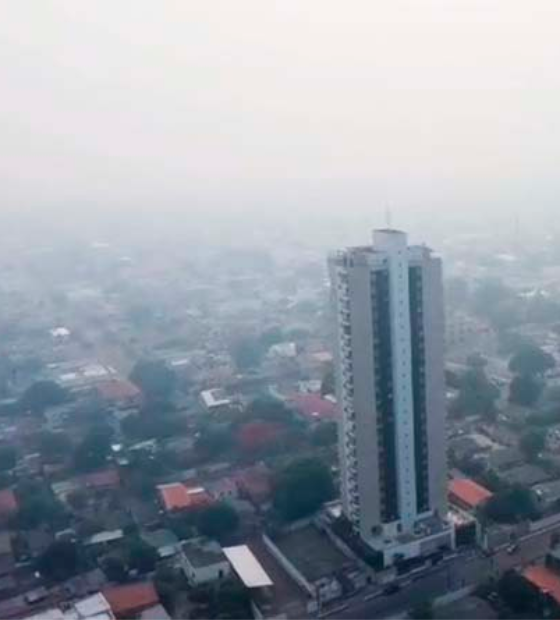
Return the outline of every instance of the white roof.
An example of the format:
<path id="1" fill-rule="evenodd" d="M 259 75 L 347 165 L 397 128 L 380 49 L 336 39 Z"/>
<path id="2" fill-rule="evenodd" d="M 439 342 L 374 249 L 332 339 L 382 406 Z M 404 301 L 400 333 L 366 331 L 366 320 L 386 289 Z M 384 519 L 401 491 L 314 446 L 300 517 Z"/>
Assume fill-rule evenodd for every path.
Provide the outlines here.
<path id="1" fill-rule="evenodd" d="M 230 399 L 224 396 L 222 390 L 215 388 L 217 389 L 206 390 L 201 392 L 200 395 L 203 401 L 205 406 L 209 409 L 214 407 L 225 406 L 231 403 Z"/>
<path id="2" fill-rule="evenodd" d="M 84 545 L 91 545 L 100 544 L 117 540 L 121 539 L 124 535 L 122 529 L 115 529 L 117 530 L 104 531 L 94 534 L 84 541 Z"/>
<path id="3" fill-rule="evenodd" d="M 30 616 L 26 616 L 23 620 L 64 620 L 64 613 L 58 608 L 51 608 Z"/>
<path id="4" fill-rule="evenodd" d="M 79 601 L 74 604 L 75 609 L 81 618 L 89 618 L 96 617 L 100 614 L 105 614 L 112 609 L 111 608 L 106 598 L 100 592 Z"/>
<path id="5" fill-rule="evenodd" d="M 235 571 L 241 579 L 246 587 L 251 588 L 259 588 L 273 585 L 272 581 L 258 560 L 246 544 L 238 546 L 229 547 L 222 549 Z"/>
<path id="6" fill-rule="evenodd" d="M 140 613 L 140 620 L 170 620 L 170 616 L 162 606 L 163 605 L 156 605 L 147 609 Z"/>

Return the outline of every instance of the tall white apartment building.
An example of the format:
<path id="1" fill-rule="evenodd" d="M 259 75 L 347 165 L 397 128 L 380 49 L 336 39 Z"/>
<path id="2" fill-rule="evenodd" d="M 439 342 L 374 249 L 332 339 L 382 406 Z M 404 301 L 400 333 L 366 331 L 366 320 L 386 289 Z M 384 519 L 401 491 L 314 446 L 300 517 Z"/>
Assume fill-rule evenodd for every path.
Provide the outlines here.
<path id="1" fill-rule="evenodd" d="M 370 246 L 349 248 L 330 256 L 329 263 L 335 323 L 335 350 L 337 395 L 341 416 L 339 439 L 343 511 L 364 540 L 381 549 L 405 543 L 401 556 L 419 555 L 427 538 L 449 533 L 445 520 L 447 515 L 447 474 L 444 369 L 444 321 L 441 261 L 425 246 L 408 246 L 406 233 L 393 230 L 376 230 Z"/>

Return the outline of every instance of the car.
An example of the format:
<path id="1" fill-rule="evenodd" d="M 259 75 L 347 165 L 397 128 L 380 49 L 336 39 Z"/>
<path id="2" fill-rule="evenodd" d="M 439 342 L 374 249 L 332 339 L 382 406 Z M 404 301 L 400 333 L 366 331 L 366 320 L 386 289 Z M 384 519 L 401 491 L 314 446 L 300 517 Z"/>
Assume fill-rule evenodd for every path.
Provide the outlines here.
<path id="1" fill-rule="evenodd" d="M 519 548 L 519 545 L 516 543 L 509 545 L 506 550 L 507 554 L 511 555 L 515 553 Z"/>
<path id="2" fill-rule="evenodd" d="M 392 583 L 383 588 L 382 594 L 387 595 L 392 595 L 397 593 L 401 590 L 401 586 L 397 583 Z"/>

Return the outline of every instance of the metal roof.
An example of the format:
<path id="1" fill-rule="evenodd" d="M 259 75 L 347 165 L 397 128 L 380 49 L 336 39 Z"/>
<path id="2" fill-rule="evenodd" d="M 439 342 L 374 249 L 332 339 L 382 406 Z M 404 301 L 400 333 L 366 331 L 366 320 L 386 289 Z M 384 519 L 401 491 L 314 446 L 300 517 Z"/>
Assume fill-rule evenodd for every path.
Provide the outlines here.
<path id="1" fill-rule="evenodd" d="M 259 588 L 273 585 L 272 581 L 258 560 L 247 545 L 242 545 L 224 548 L 223 551 L 234 569 L 247 588 Z"/>

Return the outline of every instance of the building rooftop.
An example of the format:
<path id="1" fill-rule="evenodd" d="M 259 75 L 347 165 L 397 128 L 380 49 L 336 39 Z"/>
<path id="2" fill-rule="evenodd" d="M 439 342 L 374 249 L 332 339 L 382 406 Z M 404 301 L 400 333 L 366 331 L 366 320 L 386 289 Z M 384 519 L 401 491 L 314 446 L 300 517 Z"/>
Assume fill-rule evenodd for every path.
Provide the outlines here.
<path id="1" fill-rule="evenodd" d="M 4 516 L 8 516 L 12 514 L 18 510 L 18 504 L 17 499 L 14 493 L 11 489 L 4 489 L 0 491 L 0 515 Z"/>
<path id="2" fill-rule="evenodd" d="M 453 497 L 472 508 L 475 508 L 482 503 L 492 497 L 493 493 L 484 487 L 470 479 L 466 478 L 455 478 L 450 481 L 448 485 L 448 491 L 452 501 Z"/>
<path id="3" fill-rule="evenodd" d="M 317 394 L 295 394 L 290 399 L 297 410 L 303 415 L 310 419 L 323 420 L 337 420 L 337 407 L 332 401 L 324 398 Z"/>
<path id="4" fill-rule="evenodd" d="M 159 604 L 159 598 L 154 586 L 151 582 L 143 582 L 104 588 L 102 592 L 109 603 L 114 614 L 119 617 L 128 618 L 144 610 Z"/>
<path id="5" fill-rule="evenodd" d="M 223 551 L 233 568 L 244 584 L 248 588 L 260 588 L 274 585 L 272 581 L 258 560 L 247 545 L 236 546 L 224 548 Z"/>
<path id="6" fill-rule="evenodd" d="M 230 405 L 231 401 L 225 394 L 223 390 L 219 388 L 214 389 L 206 390 L 200 393 L 200 398 L 202 399 L 203 403 L 207 409 L 210 409 Z"/>
<path id="7" fill-rule="evenodd" d="M 339 571 L 353 562 L 340 551 L 328 537 L 328 536 L 312 524 L 304 527 L 282 533 L 271 540 L 274 544 L 291 564 L 311 583 L 315 582 L 325 577 L 330 576 Z"/>
<path id="8" fill-rule="evenodd" d="M 187 510 L 207 506 L 213 502 L 212 498 L 203 487 L 188 487 L 181 483 L 170 483 L 157 486 L 157 489 L 164 507 L 166 511 L 181 510 Z"/>
<path id="9" fill-rule="evenodd" d="M 555 573 L 543 565 L 528 566 L 522 573 L 526 580 L 530 582 L 542 592 L 551 596 L 560 605 L 560 576 Z"/>
<path id="10" fill-rule="evenodd" d="M 199 537 L 182 542 L 181 547 L 183 553 L 191 565 L 196 568 L 201 568 L 214 565 L 221 562 L 226 562 L 227 558 L 222 548 L 218 542 L 203 537 Z"/>

